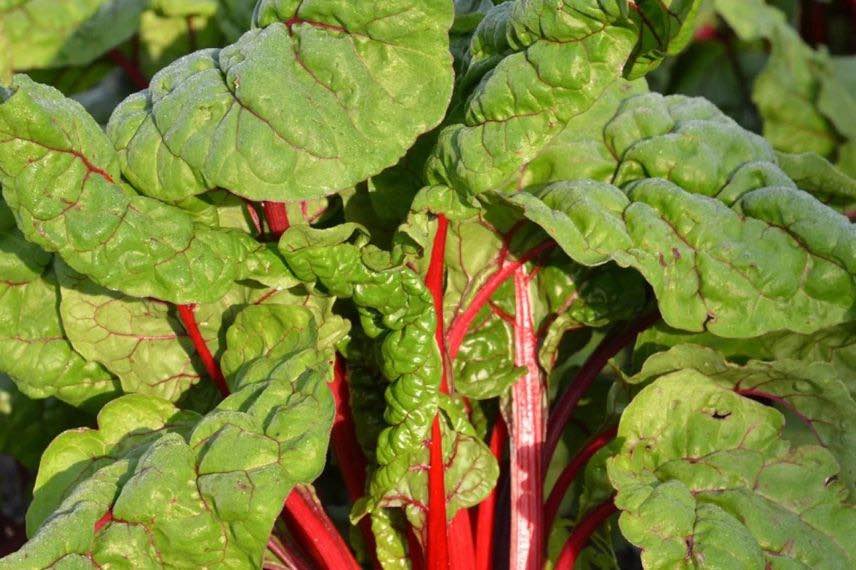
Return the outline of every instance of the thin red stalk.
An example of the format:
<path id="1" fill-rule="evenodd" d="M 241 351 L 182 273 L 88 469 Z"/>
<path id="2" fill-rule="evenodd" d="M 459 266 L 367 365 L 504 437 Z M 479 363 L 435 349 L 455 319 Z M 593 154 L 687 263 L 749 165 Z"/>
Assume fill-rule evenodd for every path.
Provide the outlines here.
<path id="1" fill-rule="evenodd" d="M 446 334 L 446 341 L 449 356 L 453 361 L 457 355 L 460 345 L 473 321 L 479 312 L 488 302 L 499 287 L 517 271 L 517 269 L 555 247 L 555 241 L 546 241 L 531 249 L 515 260 L 503 264 L 498 271 L 491 275 L 482 287 L 478 291 L 469 305 L 455 317 Z"/>
<path id="2" fill-rule="evenodd" d="M 573 570 L 578 555 L 586 545 L 594 532 L 612 515 L 618 511 L 612 497 L 587 513 L 584 517 L 575 527 L 563 548 L 555 566 L 555 570 Z"/>
<path id="3" fill-rule="evenodd" d="M 360 566 L 337 530 L 311 491 L 304 486 L 298 485 L 290 494 L 285 502 L 283 515 L 291 531 L 298 538 L 318 567 L 330 570 L 359 570 Z"/>
<path id="4" fill-rule="evenodd" d="M 142 72 L 136 63 L 127 58 L 122 52 L 116 49 L 111 49 L 106 56 L 115 64 L 120 67 L 135 87 L 140 90 L 146 90 L 149 86 L 149 81 Z"/>
<path id="5" fill-rule="evenodd" d="M 447 570 L 449 566 L 448 540 L 446 518 L 446 505 L 444 472 L 439 415 L 433 419 L 430 448 L 430 460 L 428 477 L 429 491 L 429 503 L 427 517 L 427 569 L 432 570 Z"/>
<path id="6" fill-rule="evenodd" d="M 552 526 L 559 508 L 571 484 L 582 469 L 595 453 L 614 439 L 617 432 L 617 427 L 613 426 L 596 435 L 583 449 L 578 452 L 564 469 L 555 483 L 545 505 L 545 529 L 549 530 Z"/>
<path id="7" fill-rule="evenodd" d="M 583 365 L 570 385 L 555 404 L 549 418 L 546 441 L 543 456 L 545 469 L 549 464 L 558 443 L 578 403 L 610 359 L 635 340 L 638 334 L 658 322 L 660 318 L 659 313 L 655 311 L 641 317 L 620 331 L 614 331 L 608 334 Z"/>
<path id="8" fill-rule="evenodd" d="M 214 358 L 199 330 L 194 314 L 195 310 L 195 306 L 191 305 L 177 305 L 180 318 L 209 376 L 224 398 L 228 396 L 230 392 L 223 375 L 218 364 Z"/>
<path id="9" fill-rule="evenodd" d="M 526 374 L 512 386 L 510 438 L 511 520 L 510 570 L 540 570 L 542 566 L 544 535 L 542 459 L 541 455 L 544 438 L 544 419 L 545 397 L 538 360 L 538 342 L 534 325 L 530 292 L 530 281 L 525 268 L 521 266 L 514 274 L 515 298 L 516 302 L 514 336 L 515 364 L 526 369 Z"/>
<path id="10" fill-rule="evenodd" d="M 429 570 L 447 570 L 449 566 L 449 541 L 447 531 L 445 477 L 442 447 L 442 437 L 439 414 L 436 414 L 432 423 L 428 480 L 429 488 L 429 503 L 427 517 L 427 566 Z M 448 392 L 448 380 L 443 337 L 444 324 L 443 313 L 443 300 L 445 269 L 445 253 L 448 230 L 448 221 L 442 213 L 437 219 L 437 226 L 428 270 L 425 279 L 426 285 L 432 295 L 437 322 L 435 336 L 441 354 L 442 368 L 441 391 Z"/>
<path id="11" fill-rule="evenodd" d="M 263 206 L 270 231 L 274 239 L 278 239 L 289 228 L 290 224 L 285 203 L 279 202 L 272 202 L 264 201 Z"/>
<path id="12" fill-rule="evenodd" d="M 476 570 L 491 570 L 494 566 L 495 547 L 493 542 L 497 501 L 497 492 L 494 488 L 488 497 L 478 505 L 476 529 Z M 507 442 L 507 429 L 501 415 L 497 419 L 491 434 L 490 443 L 491 451 L 498 461 L 501 460 L 502 451 Z"/>
<path id="13" fill-rule="evenodd" d="M 336 414 L 331 434 L 331 446 L 345 484 L 351 502 L 356 502 L 364 495 L 366 486 L 366 459 L 356 437 L 355 425 L 349 404 L 350 398 L 344 359 L 337 354 L 334 367 L 334 379 L 331 387 L 334 397 L 336 409 Z M 376 568 L 380 567 L 375 555 L 376 551 L 374 536 L 372 532 L 370 518 L 365 516 L 360 522 L 359 526 L 368 551 Z"/>
<path id="14" fill-rule="evenodd" d="M 289 552 L 287 548 L 277 540 L 271 537 L 268 542 L 268 548 L 285 567 L 294 570 L 312 570 L 312 567 L 301 557 Z"/>

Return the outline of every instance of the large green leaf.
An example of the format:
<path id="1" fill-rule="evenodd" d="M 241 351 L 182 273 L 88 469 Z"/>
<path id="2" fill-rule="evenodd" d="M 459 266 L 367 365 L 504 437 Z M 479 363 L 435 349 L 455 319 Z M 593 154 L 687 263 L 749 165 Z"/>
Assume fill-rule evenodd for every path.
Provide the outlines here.
<path id="1" fill-rule="evenodd" d="M 59 312 L 59 290 L 51 266 L 52 256 L 25 240 L 15 227 L 11 213 L 0 199 L 0 328 L 0 372 L 8 374 L 24 394 L 31 398 L 39 399 L 54 396 L 74 405 L 85 405 L 95 410 L 117 392 L 118 384 L 108 372 L 95 362 L 87 360 L 73 349 L 65 334 Z"/>
<path id="2" fill-rule="evenodd" d="M 154 397 L 129 395 L 109 403 L 99 414 L 100 429 L 68 432 L 56 439 L 45 453 L 36 483 L 34 501 L 27 518 L 32 540 L 17 553 L 0 562 L 0 568 L 49 568 L 58 563 L 91 568 L 133 560 L 135 567 L 203 567 L 242 568 L 259 567 L 271 528 L 292 485 L 313 480 L 323 468 L 334 413 L 333 398 L 326 384 L 332 373 L 332 346 L 345 332 L 344 322 L 333 319 L 317 327 L 311 312 L 301 307 L 259 306 L 242 311 L 228 332 L 228 349 L 224 357 L 233 394 L 205 416 L 179 411 L 172 404 Z M 96 524 L 108 511 L 112 516 L 96 529 Z"/>
<path id="3" fill-rule="evenodd" d="M 774 153 L 762 139 L 745 131 L 704 100 L 651 94 L 629 98 L 603 130 L 603 137 L 617 161 L 613 182 L 622 188 L 592 181 L 564 182 L 515 194 L 507 199 L 523 208 L 524 215 L 542 226 L 576 262 L 594 266 L 610 260 L 638 269 L 654 288 L 665 320 L 672 326 L 692 331 L 708 330 L 723 337 L 748 337 L 783 329 L 807 333 L 851 319 L 856 301 L 856 232 L 848 220 L 801 191 L 776 165 Z"/>
<path id="4" fill-rule="evenodd" d="M 0 54 L 0 61 L 7 58 L 10 69 L 17 70 L 87 64 L 132 36 L 137 28 L 141 14 L 148 4 L 148 0 L 4 0 L 0 5 L 0 45 L 5 44 L 4 53 Z"/>
<path id="5" fill-rule="evenodd" d="M 840 374 L 832 365 L 822 362 L 808 362 L 796 360 L 781 360 L 770 362 L 751 360 L 742 365 L 728 362 L 724 356 L 714 350 L 697 345 L 685 344 L 654 355 L 647 360 L 639 373 L 627 379 L 632 383 L 646 383 L 673 372 L 690 369 L 698 371 L 723 387 L 743 395 L 773 403 L 784 413 L 794 413 L 796 421 L 802 422 L 809 428 L 815 443 L 828 447 L 836 457 L 842 469 L 842 479 L 849 491 L 856 489 L 856 408 L 856 401 L 851 394 L 856 390 L 856 382 L 851 375 Z"/>
<path id="6" fill-rule="evenodd" d="M 622 415 L 618 435 L 623 444 L 619 453 L 608 462 L 609 479 L 617 490 L 616 504 L 622 512 L 619 523 L 625 537 L 642 549 L 643 564 L 648 568 L 815 568 L 846 569 L 854 567 L 852 538 L 856 532 L 856 510 L 844 503 L 847 491 L 838 479 L 839 468 L 830 452 L 816 445 L 793 448 L 780 437 L 784 420 L 779 412 L 740 395 L 696 371 L 681 371 L 663 377 L 642 390 Z"/>
<path id="7" fill-rule="evenodd" d="M 121 183 L 116 152 L 93 119 L 76 103 L 65 98 L 55 89 L 35 83 L 25 76 L 16 76 L 11 89 L 2 93 L 0 108 L 0 174 L 4 196 L 26 238 L 51 252 L 57 252 L 68 265 L 105 287 L 139 297 L 149 297 L 177 303 L 209 302 L 220 298 L 236 279 L 257 277 L 262 281 L 282 284 L 290 279 L 274 251 L 240 232 L 213 229 L 195 223 L 182 210 L 136 194 Z"/>
<path id="8" fill-rule="evenodd" d="M 287 201 L 314 198 L 342 191 L 394 164 L 420 135 L 440 122 L 451 94 L 452 73 L 447 34 L 452 18 L 451 3 L 444 0 L 390 1 L 306 0 L 302 2 L 262 0 L 255 9 L 255 28 L 223 50 L 203 50 L 180 60 L 155 75 L 148 90 L 133 96 L 116 109 L 107 130 L 121 154 L 123 175 L 141 192 L 170 202 L 220 186 L 249 199 Z"/>
<path id="9" fill-rule="evenodd" d="M 594 3 L 584 0 L 520 1 L 501 3 L 483 18 L 471 41 L 467 68 L 461 82 L 472 88 L 462 108 L 455 112 L 455 123 L 443 131 L 428 166 L 430 182 L 446 184 L 465 194 L 476 194 L 505 185 L 521 166 L 535 157 L 542 149 L 570 120 L 584 112 L 598 99 L 607 87 L 626 73 L 631 76 L 643 73 L 655 65 L 662 56 L 682 43 L 699 2 L 679 0 L 669 2 L 641 1 L 629 6 L 625 0 L 610 0 Z"/>

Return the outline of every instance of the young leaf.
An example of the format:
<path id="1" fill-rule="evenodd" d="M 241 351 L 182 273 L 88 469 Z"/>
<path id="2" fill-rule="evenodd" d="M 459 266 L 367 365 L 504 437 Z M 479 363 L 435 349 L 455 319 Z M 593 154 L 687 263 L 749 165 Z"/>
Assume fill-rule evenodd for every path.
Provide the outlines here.
<path id="1" fill-rule="evenodd" d="M 447 34 L 452 16 L 451 3 L 444 0 L 336 2 L 323 1 L 285 2 L 262 0 L 256 8 L 254 29 L 223 50 L 203 50 L 173 63 L 155 76 L 148 91 L 132 96 L 116 109 L 107 130 L 121 155 L 123 175 L 142 193 L 171 202 L 218 187 L 253 200 L 293 201 L 320 197 L 344 190 L 394 164 L 420 135 L 440 122 L 451 94 L 452 76 Z"/>
<path id="2" fill-rule="evenodd" d="M 105 287 L 139 297 L 150 297 L 179 304 L 214 301 L 223 296 L 234 280 L 256 277 L 265 282 L 288 283 L 289 275 L 273 251 L 242 233 L 208 228 L 194 223 L 182 210 L 136 194 L 120 183 L 117 155 L 95 121 L 79 106 L 52 88 L 34 83 L 25 76 L 15 76 L 11 89 L 2 93 L 0 105 L 0 173 L 5 201 L 14 212 L 20 229 L 30 241 L 59 254 L 68 265 Z"/>
<path id="3" fill-rule="evenodd" d="M 608 462 L 609 478 L 618 492 L 615 503 L 622 512 L 619 522 L 623 535 L 640 548 L 645 567 L 715 567 L 764 568 L 773 565 L 795 565 L 811 568 L 850 568 L 854 563 L 850 540 L 856 530 L 856 512 L 844 503 L 848 491 L 837 480 L 839 468 L 830 452 L 818 446 L 791 447 L 780 438 L 784 420 L 778 411 L 741 396 L 697 371 L 681 371 L 663 377 L 642 390 L 623 414 L 617 435 L 623 441 L 621 451 Z"/>

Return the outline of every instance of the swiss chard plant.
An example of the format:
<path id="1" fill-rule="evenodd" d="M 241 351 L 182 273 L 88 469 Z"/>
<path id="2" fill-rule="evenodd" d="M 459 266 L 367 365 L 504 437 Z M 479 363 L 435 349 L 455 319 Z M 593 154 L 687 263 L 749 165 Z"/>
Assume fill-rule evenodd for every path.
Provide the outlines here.
<path id="1" fill-rule="evenodd" d="M 853 569 L 856 560 L 856 230 L 848 218 L 856 205 L 853 58 L 828 54 L 817 36 L 800 36 L 785 13 L 759 0 L 258 0 L 0 0 L 0 452 L 15 457 L 32 494 L 26 514 L 26 542 L 0 561 L 0 569 L 95 568 L 187 568 L 517 570 L 592 568 Z M 699 95 L 715 76 L 727 83 L 750 55 L 760 64 L 736 86 L 749 97 L 737 100 L 721 84 L 708 91 L 724 110 Z M 727 52 L 737 67 L 719 68 L 709 50 Z"/>

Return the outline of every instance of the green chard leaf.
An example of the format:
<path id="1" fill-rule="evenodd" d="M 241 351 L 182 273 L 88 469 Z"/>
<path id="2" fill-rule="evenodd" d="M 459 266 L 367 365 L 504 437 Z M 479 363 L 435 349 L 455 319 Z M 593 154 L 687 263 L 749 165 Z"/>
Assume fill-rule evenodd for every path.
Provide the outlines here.
<path id="1" fill-rule="evenodd" d="M 16 76 L 11 89 L 3 93 L 0 105 L 0 174 L 4 197 L 26 239 L 58 255 L 70 266 L 105 287 L 139 297 L 150 297 L 175 303 L 210 302 L 222 297 L 235 280 L 251 278 L 281 286 L 291 279 L 274 250 L 239 232 L 213 229 L 195 223 L 182 210 L 139 195 L 120 183 L 117 155 L 97 124 L 79 105 L 65 98 L 55 89 L 35 83 L 25 76 Z"/>
<path id="2" fill-rule="evenodd" d="M 668 325 L 690 331 L 708 331 L 724 337 L 751 337 L 783 329 L 808 333 L 852 319 L 856 310 L 856 230 L 846 219 L 800 190 L 775 164 L 775 155 L 762 139 L 747 132 L 704 100 L 651 94 L 629 98 L 602 133 L 618 162 L 611 184 L 592 181 L 560 182 L 507 197 L 530 219 L 542 226 L 576 262 L 594 266 L 610 261 L 638 269 L 654 289 L 663 316 Z"/>
<path id="3" fill-rule="evenodd" d="M 460 83 L 473 87 L 461 109 L 454 113 L 457 123 L 444 129 L 428 165 L 429 182 L 448 185 L 465 194 L 475 194 L 505 186 L 522 165 L 536 157 L 570 120 L 588 110 L 607 88 L 624 74 L 635 78 L 653 67 L 661 57 L 684 43 L 699 2 L 680 0 L 668 2 L 643 1 L 634 3 L 632 8 L 623 0 L 593 3 L 583 0 L 506 2 L 489 11 L 479 25 L 470 44 L 468 66 Z"/>
<path id="4" fill-rule="evenodd" d="M 15 227 L 11 213 L 0 199 L 0 319 L 0 372 L 8 375 L 28 398 L 41 399 L 54 396 L 75 406 L 83 406 L 95 410 L 116 394 L 119 385 L 109 372 L 93 361 L 89 361 L 75 351 L 67 338 L 59 312 L 59 288 L 51 266 L 52 256 L 24 239 Z"/>
<path id="5" fill-rule="evenodd" d="M 132 36 L 137 29 L 141 14 L 148 4 L 148 0 L 6 0 L 0 6 L 0 45 L 6 44 L 0 59 L 8 58 L 11 70 L 23 70 L 88 64 Z"/>
<path id="6" fill-rule="evenodd" d="M 654 355 L 647 360 L 639 373 L 627 379 L 631 383 L 648 383 L 659 377 L 682 370 L 696 370 L 723 387 L 739 394 L 773 404 L 784 413 L 792 413 L 797 421 L 802 422 L 811 432 L 813 443 L 828 447 L 841 465 L 843 484 L 852 492 L 856 487 L 856 404 L 852 394 L 856 389 L 856 382 L 851 375 L 842 375 L 829 363 L 792 360 L 781 360 L 770 362 L 751 360 L 742 365 L 728 362 L 724 356 L 714 350 L 697 345 L 685 344 Z"/>
<path id="7" fill-rule="evenodd" d="M 447 496 L 449 517 L 457 510 L 479 503 L 493 487 L 498 471 L 495 458 L 454 403 L 441 401 L 440 389 L 442 361 L 435 339 L 436 321 L 432 299 L 419 274 L 407 267 L 394 263 L 389 254 L 369 245 L 369 237 L 354 223 L 326 229 L 295 225 L 282 236 L 278 246 L 296 277 L 336 297 L 352 299 L 357 309 L 362 330 L 372 341 L 375 365 L 382 376 L 390 383 L 385 391 L 386 408 L 383 415 L 386 426 L 378 435 L 374 457 L 378 465 L 371 478 L 368 496 L 355 507 L 354 519 L 389 506 L 405 506 L 412 523 L 421 526 L 425 514 L 419 507 L 427 492 L 426 475 L 418 466 L 427 464 L 431 423 L 442 409 L 443 449 L 446 464 L 446 488 L 457 490 Z"/>
<path id="8" fill-rule="evenodd" d="M 786 567 L 847 569 L 853 566 L 852 536 L 856 533 L 856 511 L 844 503 L 848 492 L 838 479 L 840 469 L 831 453 L 820 446 L 791 447 L 781 436 L 785 419 L 778 411 L 744 397 L 719 382 L 691 369 L 668 374 L 643 389 L 625 411 L 618 429 L 621 451 L 608 462 L 608 475 L 618 493 L 614 502 L 622 512 L 619 522 L 623 535 L 642 550 L 642 562 L 646 568 L 755 568 Z"/>
<path id="9" fill-rule="evenodd" d="M 172 202 L 219 187 L 253 200 L 290 201 L 317 198 L 344 190 L 394 164 L 419 136 L 440 122 L 451 95 L 452 71 L 447 32 L 452 18 L 451 3 L 444 0 L 303 1 L 262 0 L 255 9 L 255 28 L 223 50 L 203 50 L 173 63 L 152 78 L 150 89 L 129 98 L 116 109 L 107 130 L 120 153 L 123 174 L 141 193 Z"/>
<path id="10" fill-rule="evenodd" d="M 289 490 L 297 483 L 310 483 L 322 470 L 334 414 L 333 397 L 326 383 L 332 375 L 333 344 L 347 331 L 343 321 L 333 320 L 317 325 L 310 311 L 301 307 L 257 306 L 241 312 L 228 332 L 229 347 L 223 358 L 233 393 L 205 416 L 178 410 L 171 403 L 149 396 L 127 395 L 106 405 L 99 415 L 99 430 L 80 430 L 64 433 L 51 444 L 44 456 L 36 482 L 34 500 L 27 517 L 32 540 L 17 553 L 0 561 L 0 568 L 48 568 L 60 563 L 94 568 L 130 560 L 145 567 L 212 566 L 227 568 L 259 567 L 273 523 Z"/>

